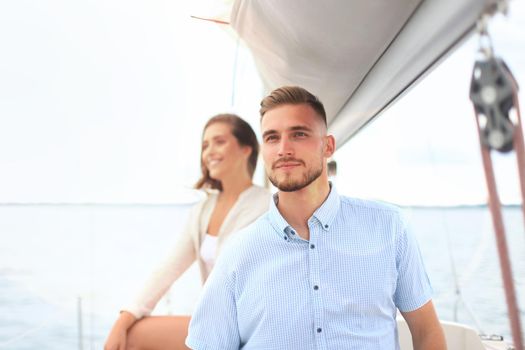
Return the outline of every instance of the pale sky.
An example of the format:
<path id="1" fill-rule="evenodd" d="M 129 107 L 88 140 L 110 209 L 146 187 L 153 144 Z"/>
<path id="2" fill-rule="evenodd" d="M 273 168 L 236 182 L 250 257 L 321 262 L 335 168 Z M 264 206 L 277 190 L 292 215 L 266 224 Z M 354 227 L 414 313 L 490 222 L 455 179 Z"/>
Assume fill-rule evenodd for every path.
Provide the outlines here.
<path id="1" fill-rule="evenodd" d="M 0 2 L 0 202 L 175 202 L 188 200 L 188 191 L 199 175 L 199 148 L 202 125 L 210 116 L 222 112 L 237 112 L 251 123 L 258 133 L 258 105 L 263 90 L 248 52 L 240 46 L 230 30 L 211 23 L 190 19 L 190 14 L 199 15 L 196 9 L 172 0 L 147 2 L 114 0 L 82 2 L 17 0 Z M 337 185 L 345 193 L 362 197 L 377 198 L 403 204 L 442 204 L 477 203 L 484 200 L 485 193 L 473 114 L 468 98 L 468 88 L 476 50 L 476 39 L 471 39 L 391 109 L 336 154 L 339 170 Z M 512 1 L 509 19 L 497 18 L 490 28 L 497 54 L 505 59 L 519 82 L 525 85 L 525 7 L 522 1 Z M 499 159 L 498 171 L 503 173 L 502 197 L 506 201 L 517 202 L 517 180 L 510 169 L 514 169 L 515 159 L 508 156 Z M 255 182 L 261 183 L 263 175 L 260 168 Z"/>
<path id="2" fill-rule="evenodd" d="M 401 204 L 445 205 L 450 204 L 474 204 L 486 202 L 486 187 L 474 114 L 469 98 L 470 80 L 479 45 L 478 36 L 472 36 L 395 105 L 347 144 L 343 146 L 335 156 L 346 179 L 338 182 L 338 187 L 344 187 L 345 192 L 361 197 L 377 198 Z M 525 5 L 523 1 L 513 1 L 511 5 L 509 16 L 505 18 L 501 15 L 496 16 L 489 26 L 495 53 L 505 60 L 518 82 L 525 85 Z M 521 203 L 515 155 L 511 153 L 506 155 L 497 154 L 493 156 L 500 197 L 504 203 Z M 523 110 L 524 93 L 522 89 L 519 95 Z"/>

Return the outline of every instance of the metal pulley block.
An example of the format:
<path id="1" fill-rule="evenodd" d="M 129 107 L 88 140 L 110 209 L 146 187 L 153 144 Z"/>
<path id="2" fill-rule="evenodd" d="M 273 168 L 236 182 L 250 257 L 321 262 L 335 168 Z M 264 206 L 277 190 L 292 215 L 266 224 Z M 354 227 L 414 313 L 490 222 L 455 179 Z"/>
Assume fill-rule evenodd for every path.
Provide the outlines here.
<path id="1" fill-rule="evenodd" d="M 514 81 L 512 75 L 504 62 L 500 59 L 492 56 L 484 60 L 476 61 L 473 71 L 470 90 L 470 98 L 473 103 L 476 115 L 481 131 L 481 136 L 483 144 L 492 149 L 502 152 L 510 152 L 513 148 L 513 140 L 514 126 L 509 117 L 509 113 L 513 106 Z"/>

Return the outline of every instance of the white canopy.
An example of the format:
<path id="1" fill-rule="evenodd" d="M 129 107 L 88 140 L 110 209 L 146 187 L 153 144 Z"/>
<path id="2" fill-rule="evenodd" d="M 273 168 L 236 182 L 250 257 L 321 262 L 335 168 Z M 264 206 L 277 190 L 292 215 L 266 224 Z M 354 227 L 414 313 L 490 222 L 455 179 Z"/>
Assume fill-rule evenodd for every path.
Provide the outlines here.
<path id="1" fill-rule="evenodd" d="M 236 0 L 232 8 L 231 24 L 252 52 L 267 91 L 283 85 L 300 85 L 319 96 L 325 105 L 330 131 L 341 145 L 370 120 L 376 116 L 439 61 L 470 33 L 481 14 L 494 6 L 495 0 L 350 0 L 331 0 L 321 1 L 299 0 Z"/>

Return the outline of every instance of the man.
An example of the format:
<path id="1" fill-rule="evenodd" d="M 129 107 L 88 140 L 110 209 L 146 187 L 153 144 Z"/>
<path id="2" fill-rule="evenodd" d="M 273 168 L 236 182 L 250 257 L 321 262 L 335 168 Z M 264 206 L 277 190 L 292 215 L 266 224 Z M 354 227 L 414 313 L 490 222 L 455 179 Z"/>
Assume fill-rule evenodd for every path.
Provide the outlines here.
<path id="1" fill-rule="evenodd" d="M 396 314 L 398 308 L 410 327 L 415 349 L 446 349 L 444 337 L 431 300 L 431 288 L 415 241 L 397 208 L 383 204 L 340 196 L 328 180 L 327 160 L 336 150 L 333 136 L 328 135 L 324 107 L 316 97 L 300 87 L 284 87 L 274 91 L 261 102 L 262 152 L 267 174 L 271 182 L 279 189 L 268 212 L 232 240 L 224 250 L 204 288 L 203 295 L 192 318 L 186 344 L 193 349 L 398 349 Z"/>

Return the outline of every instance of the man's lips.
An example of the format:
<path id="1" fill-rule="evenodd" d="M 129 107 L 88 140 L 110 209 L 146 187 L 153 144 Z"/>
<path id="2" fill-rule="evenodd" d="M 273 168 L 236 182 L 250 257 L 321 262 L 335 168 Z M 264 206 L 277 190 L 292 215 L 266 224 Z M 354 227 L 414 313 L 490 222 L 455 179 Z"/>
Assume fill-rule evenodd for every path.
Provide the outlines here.
<path id="1" fill-rule="evenodd" d="M 274 169 L 289 169 L 298 166 L 305 165 L 303 164 L 305 163 L 300 160 L 280 160 L 276 162 L 275 162 L 272 167 Z"/>

